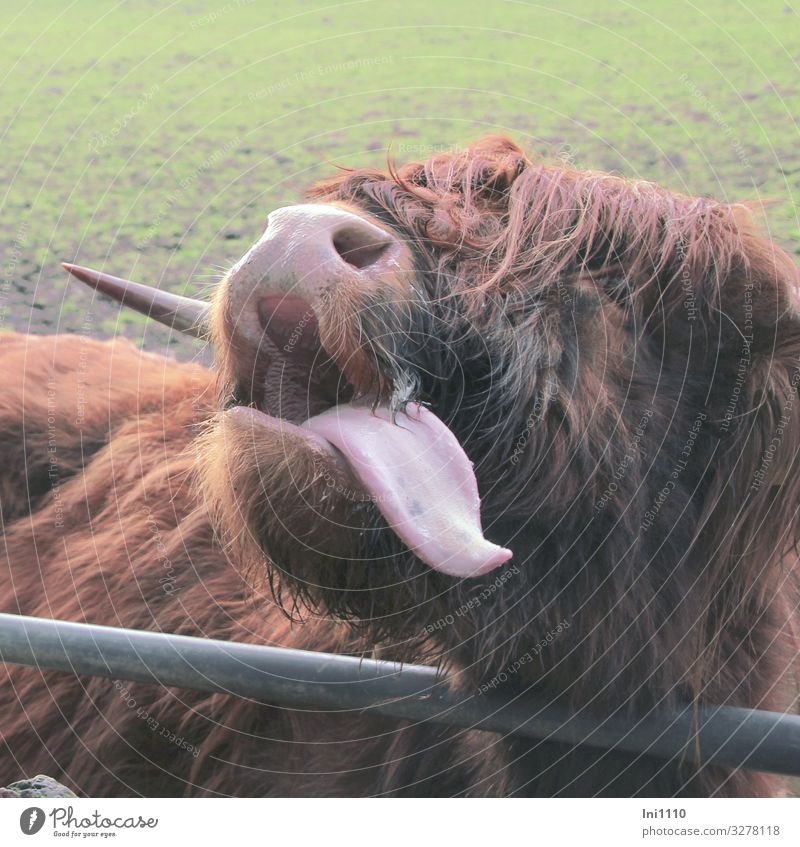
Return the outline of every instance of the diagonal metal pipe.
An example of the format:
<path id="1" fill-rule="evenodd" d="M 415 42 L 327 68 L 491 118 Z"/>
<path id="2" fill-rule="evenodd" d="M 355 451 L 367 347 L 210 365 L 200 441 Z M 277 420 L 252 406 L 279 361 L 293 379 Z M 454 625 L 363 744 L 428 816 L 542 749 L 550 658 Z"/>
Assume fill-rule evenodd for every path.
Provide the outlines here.
<path id="1" fill-rule="evenodd" d="M 393 718 L 420 721 L 590 747 L 721 766 L 800 776 L 800 716 L 725 706 L 688 707 L 673 713 L 655 712 L 638 719 L 619 714 L 603 718 L 584 713 L 569 714 L 563 707 L 525 696 L 509 699 L 495 693 L 481 695 L 456 691 L 435 668 L 331 654 L 44 619 L 0 613 L 0 661 L 68 673 L 127 680 L 209 692 L 220 692 L 294 709 L 338 711 L 364 711 Z"/>

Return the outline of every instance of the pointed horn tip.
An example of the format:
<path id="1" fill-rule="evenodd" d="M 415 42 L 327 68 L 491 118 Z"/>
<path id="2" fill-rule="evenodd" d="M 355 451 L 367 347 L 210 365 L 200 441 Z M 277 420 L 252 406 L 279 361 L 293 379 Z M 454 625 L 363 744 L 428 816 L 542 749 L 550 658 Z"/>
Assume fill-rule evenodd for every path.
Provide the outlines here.
<path id="1" fill-rule="evenodd" d="M 208 304 L 202 301 L 195 300 L 112 276 L 103 272 L 66 262 L 61 262 L 62 267 L 81 282 L 125 305 L 173 329 L 196 338 L 205 338 L 208 332 L 207 318 L 208 314 Z"/>
<path id="2" fill-rule="evenodd" d="M 62 261 L 61 266 L 70 274 L 81 281 L 87 283 L 93 280 L 96 280 L 99 275 L 99 272 L 93 270 L 79 265 Z"/>

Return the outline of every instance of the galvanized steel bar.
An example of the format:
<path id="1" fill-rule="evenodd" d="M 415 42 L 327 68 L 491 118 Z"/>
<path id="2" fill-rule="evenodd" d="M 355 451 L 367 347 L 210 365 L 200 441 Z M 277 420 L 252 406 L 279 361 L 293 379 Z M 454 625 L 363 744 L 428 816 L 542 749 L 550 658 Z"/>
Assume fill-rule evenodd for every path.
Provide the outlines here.
<path id="1" fill-rule="evenodd" d="M 11 615 L 0 613 L 0 661 L 68 673 L 127 680 L 208 692 L 221 692 L 291 709 L 337 711 L 362 711 L 397 719 L 434 722 L 443 725 L 653 756 L 800 776 L 800 716 L 723 706 L 648 715 L 640 720 L 619 714 L 603 719 L 588 713 L 568 714 L 563 707 L 525 696 L 509 699 L 495 693 L 458 692 L 434 668 L 346 656 Z"/>

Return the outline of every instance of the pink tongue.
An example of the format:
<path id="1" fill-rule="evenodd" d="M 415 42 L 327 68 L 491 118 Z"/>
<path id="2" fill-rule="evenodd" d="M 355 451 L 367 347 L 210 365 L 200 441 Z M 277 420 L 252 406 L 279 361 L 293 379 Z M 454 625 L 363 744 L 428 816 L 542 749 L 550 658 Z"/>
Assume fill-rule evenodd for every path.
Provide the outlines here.
<path id="1" fill-rule="evenodd" d="M 405 414 L 399 413 L 394 424 L 387 408 L 372 409 L 342 404 L 308 420 L 302 426 L 323 437 L 343 453 L 355 474 L 371 495 L 392 529 L 417 556 L 433 568 L 449 575 L 459 577 L 479 576 L 511 558 L 512 552 L 488 541 L 483 537 L 479 509 L 480 501 L 472 465 L 454 435 L 438 417 L 425 407 L 409 403 Z"/>

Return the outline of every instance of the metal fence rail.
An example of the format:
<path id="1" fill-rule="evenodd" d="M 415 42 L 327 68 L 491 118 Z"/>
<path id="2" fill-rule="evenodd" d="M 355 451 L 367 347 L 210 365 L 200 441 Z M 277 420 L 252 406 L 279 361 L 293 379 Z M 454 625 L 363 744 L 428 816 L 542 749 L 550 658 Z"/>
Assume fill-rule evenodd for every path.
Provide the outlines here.
<path id="1" fill-rule="evenodd" d="M 209 692 L 221 692 L 289 708 L 308 710 L 357 711 L 414 721 L 428 721 L 460 728 L 481 730 L 672 759 L 683 756 L 687 761 L 800 776 L 800 716 L 724 706 L 654 713 L 637 720 L 620 714 L 603 719 L 586 713 L 567 714 L 562 707 L 527 697 L 508 699 L 497 693 L 480 694 L 454 690 L 435 668 L 289 649 L 67 622 L 0 613 L 0 661 L 69 673 L 120 679 Z"/>

